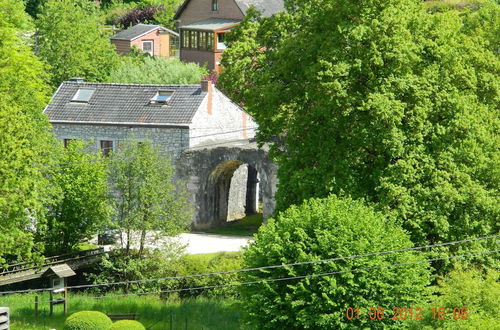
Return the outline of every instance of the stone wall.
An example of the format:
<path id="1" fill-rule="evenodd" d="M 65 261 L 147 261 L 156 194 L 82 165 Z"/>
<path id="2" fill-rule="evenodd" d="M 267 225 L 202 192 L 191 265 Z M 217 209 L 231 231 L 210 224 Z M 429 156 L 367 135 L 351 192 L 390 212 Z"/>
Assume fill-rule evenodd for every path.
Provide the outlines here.
<path id="1" fill-rule="evenodd" d="M 189 147 L 189 133 L 188 128 L 154 127 L 142 127 L 99 125 L 53 124 L 53 131 L 56 137 L 61 140 L 68 139 L 80 139 L 88 141 L 92 139 L 94 151 L 99 150 L 100 140 L 113 141 L 114 148 L 122 141 L 128 138 L 134 138 L 138 140 L 151 140 L 154 145 L 159 147 L 166 155 L 176 159 L 183 150 Z"/>

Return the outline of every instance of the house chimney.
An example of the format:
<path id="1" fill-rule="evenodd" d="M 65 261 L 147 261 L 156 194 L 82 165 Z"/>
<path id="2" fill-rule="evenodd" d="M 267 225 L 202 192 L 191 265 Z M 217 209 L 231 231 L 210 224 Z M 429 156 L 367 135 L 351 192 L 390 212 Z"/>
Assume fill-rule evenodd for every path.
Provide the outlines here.
<path id="1" fill-rule="evenodd" d="M 212 82 L 209 80 L 202 80 L 201 83 L 201 87 L 202 91 L 206 92 L 210 92 Z"/>
<path id="2" fill-rule="evenodd" d="M 69 81 L 74 82 L 81 83 L 85 82 L 84 78 L 77 77 L 73 77 L 69 79 Z"/>
<path id="3" fill-rule="evenodd" d="M 213 91 L 212 82 L 209 80 L 202 80 L 201 83 L 201 88 L 203 92 L 207 92 L 208 94 L 207 111 L 209 115 L 212 115 L 213 99 Z"/>

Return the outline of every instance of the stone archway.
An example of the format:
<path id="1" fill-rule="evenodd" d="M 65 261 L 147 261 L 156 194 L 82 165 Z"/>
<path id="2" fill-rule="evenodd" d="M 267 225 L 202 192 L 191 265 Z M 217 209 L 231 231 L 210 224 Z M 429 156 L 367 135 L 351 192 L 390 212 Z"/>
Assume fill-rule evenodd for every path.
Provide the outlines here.
<path id="1" fill-rule="evenodd" d="M 207 198 L 209 199 L 206 204 L 208 213 L 213 213 L 213 219 L 221 223 L 243 218 L 247 215 L 251 215 L 258 212 L 260 176 L 258 172 L 253 166 L 238 160 L 230 160 L 221 163 L 215 167 L 208 177 L 207 190 Z"/>
<path id="2" fill-rule="evenodd" d="M 247 144 L 243 146 L 230 146 L 201 149 L 186 149 L 176 161 L 176 178 L 186 183 L 189 197 L 195 210 L 192 225 L 193 229 L 201 230 L 218 227 L 229 221 L 245 215 L 255 213 L 258 207 L 258 201 L 262 201 L 264 220 L 274 211 L 275 203 L 274 198 L 277 181 L 277 167 L 267 156 L 267 152 L 251 144 Z"/>

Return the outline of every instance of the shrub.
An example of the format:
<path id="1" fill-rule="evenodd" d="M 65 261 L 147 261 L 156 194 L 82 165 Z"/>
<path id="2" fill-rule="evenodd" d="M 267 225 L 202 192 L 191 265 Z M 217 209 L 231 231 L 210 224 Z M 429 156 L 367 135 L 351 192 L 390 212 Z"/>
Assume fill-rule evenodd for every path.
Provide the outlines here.
<path id="1" fill-rule="evenodd" d="M 100 312 L 94 311 L 82 311 L 73 314 L 69 316 L 66 320 L 64 324 L 64 330 L 106 330 L 113 324 L 109 317 L 104 314 Z"/>
<path id="2" fill-rule="evenodd" d="M 145 328 L 140 322 L 132 320 L 122 320 L 114 323 L 107 329 L 110 330 L 145 330 Z"/>
<path id="3" fill-rule="evenodd" d="M 194 84 L 199 83 L 201 79 L 206 73 L 205 69 L 194 63 L 184 63 L 176 59 L 167 59 L 151 57 L 140 57 L 135 53 L 133 58 L 128 57 L 124 58 L 120 67 L 112 73 L 109 82 L 118 83 L 151 84 Z"/>
<path id="4" fill-rule="evenodd" d="M 118 23 L 124 27 L 128 28 L 139 23 L 149 23 L 153 21 L 155 14 L 160 10 L 164 9 L 161 7 L 148 6 L 144 8 L 134 8 L 129 11 L 119 19 Z"/>
<path id="5" fill-rule="evenodd" d="M 430 279 L 428 266 L 420 252 L 406 252 L 360 258 L 310 264 L 244 273 L 242 277 L 245 282 L 337 272 L 343 272 L 332 276 L 317 276 L 291 280 L 269 282 L 261 284 L 240 286 L 243 307 L 248 311 L 249 321 L 259 328 L 279 328 L 286 329 L 309 328 L 320 329 L 373 327 L 378 328 L 400 328 L 405 325 L 386 317 L 381 320 L 369 321 L 368 307 L 386 307 L 386 316 L 394 306 L 414 306 L 421 301 L 421 292 Z M 334 195 L 324 199 L 312 199 L 299 206 L 294 206 L 279 214 L 276 220 L 270 219 L 267 225 L 262 227 L 255 236 L 255 240 L 244 253 L 243 268 L 314 261 L 331 258 L 407 248 L 412 246 L 407 234 L 390 220 L 359 201 L 337 199 Z M 347 320 L 345 311 L 349 308 L 360 308 L 361 317 Z M 396 263 L 414 263 L 399 267 L 386 267 Z"/>
<path id="6" fill-rule="evenodd" d="M 425 308 L 426 314 L 422 316 L 422 320 L 413 322 L 412 328 L 417 329 L 424 327 L 430 329 L 498 329 L 498 320 L 500 320 L 500 301 L 498 298 L 500 295 L 500 272 L 497 270 L 489 270 L 485 275 L 479 269 L 469 269 L 465 270 L 458 268 L 439 281 L 437 285 L 430 288 L 429 301 L 428 307 Z M 443 307 L 447 317 L 442 320 L 434 315 L 431 308 L 438 308 Z M 467 314 L 464 313 L 463 307 L 467 307 Z M 457 309 L 454 315 L 455 308 L 460 308 L 460 315 Z M 460 317 L 460 320 L 456 320 L 455 317 Z"/>
<path id="7" fill-rule="evenodd" d="M 181 276 L 194 274 L 223 272 L 232 270 L 241 269 L 242 257 L 241 253 L 237 252 L 221 252 L 213 254 L 189 255 L 182 257 L 169 271 L 167 276 Z M 179 289 L 199 287 L 224 285 L 233 283 L 237 283 L 239 279 L 237 274 L 226 274 L 222 275 L 184 278 L 180 280 L 170 281 L 166 283 L 162 286 L 162 290 Z M 188 290 L 179 292 L 179 296 L 183 298 L 202 295 L 212 297 L 233 297 L 237 295 L 237 291 L 235 287 L 230 286 L 222 288 L 202 290 Z"/>

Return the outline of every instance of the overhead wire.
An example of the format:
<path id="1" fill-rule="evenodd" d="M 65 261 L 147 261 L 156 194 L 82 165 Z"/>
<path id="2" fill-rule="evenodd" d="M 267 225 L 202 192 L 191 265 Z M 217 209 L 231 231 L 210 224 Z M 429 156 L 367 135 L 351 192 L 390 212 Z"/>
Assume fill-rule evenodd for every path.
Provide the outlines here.
<path id="1" fill-rule="evenodd" d="M 339 271 L 328 272 L 293 276 L 267 279 L 261 279 L 253 281 L 233 283 L 209 286 L 205 286 L 175 289 L 145 292 L 129 293 L 123 294 L 87 297 L 91 299 L 101 299 L 116 298 L 130 296 L 137 296 L 155 294 L 173 293 L 187 291 L 204 290 L 217 289 L 227 287 L 234 287 L 244 285 L 249 285 L 269 283 L 273 282 L 294 280 L 301 279 L 327 276 L 373 270 L 375 269 L 395 267 L 405 266 L 438 261 L 447 260 L 458 258 L 470 257 L 480 255 L 500 252 L 500 250 L 489 250 L 485 251 L 466 254 L 421 260 L 411 262 L 395 263 L 393 264 L 358 268 Z M 18 305 L 33 304 L 33 302 L 28 302 L 24 303 L 13 303 L 8 305 Z M 41 301 L 37 303 L 49 303 L 52 301 Z M 66 287 L 68 290 L 70 287 Z"/>
<path id="2" fill-rule="evenodd" d="M 276 265 L 270 265 L 258 267 L 233 270 L 218 272 L 203 273 L 150 279 L 125 281 L 103 283 L 69 286 L 64 287 L 67 289 L 81 289 L 102 287 L 153 282 L 186 279 L 200 277 L 217 276 L 254 271 L 297 266 L 338 261 L 383 255 L 406 252 L 445 246 L 463 244 L 478 241 L 496 238 L 500 237 L 500 235 L 491 235 L 482 237 L 472 238 L 456 241 L 447 242 L 394 250 L 375 252 L 363 254 L 308 261 Z M 39 289 L 0 291 L 0 295 L 19 293 L 37 292 L 54 290 L 50 288 L 39 288 Z M 496 241 L 497 245 L 500 241 Z"/>

